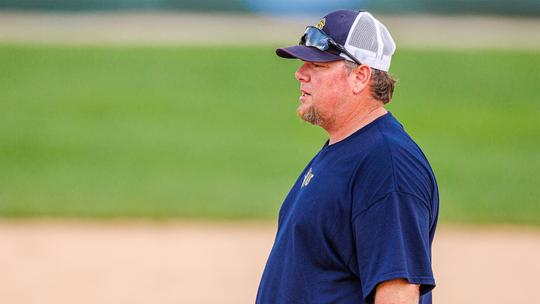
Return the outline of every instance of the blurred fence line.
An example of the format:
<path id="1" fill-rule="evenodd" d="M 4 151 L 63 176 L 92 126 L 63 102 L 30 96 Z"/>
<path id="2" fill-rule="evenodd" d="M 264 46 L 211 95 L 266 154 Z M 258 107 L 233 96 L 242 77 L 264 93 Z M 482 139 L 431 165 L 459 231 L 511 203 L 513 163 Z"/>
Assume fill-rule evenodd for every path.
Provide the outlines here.
<path id="1" fill-rule="evenodd" d="M 248 12 L 283 13 L 318 13 L 332 9 L 345 8 L 365 9 L 378 12 L 389 13 L 426 13 L 449 14 L 476 14 L 526 16 L 540 16 L 540 0 L 520 0 L 516 1 L 500 0 L 456 0 L 452 1 L 434 0 L 350 0 L 323 1 L 319 0 L 278 0 L 274 1 L 258 0 L 230 0 L 226 1 L 218 0 L 111 0 L 107 1 L 101 0 L 0 0 L 0 9 L 31 10 L 76 11 L 131 10 L 178 10 L 206 12 Z"/>

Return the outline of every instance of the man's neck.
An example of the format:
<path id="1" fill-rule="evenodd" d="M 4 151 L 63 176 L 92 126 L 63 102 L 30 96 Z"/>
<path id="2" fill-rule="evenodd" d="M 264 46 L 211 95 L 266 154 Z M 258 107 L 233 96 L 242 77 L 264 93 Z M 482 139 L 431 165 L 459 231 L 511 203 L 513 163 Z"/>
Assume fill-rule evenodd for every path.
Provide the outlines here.
<path id="1" fill-rule="evenodd" d="M 346 138 L 362 128 L 388 112 L 383 106 L 378 106 L 365 112 L 352 115 L 347 119 L 343 121 L 340 125 L 327 129 L 325 128 L 329 136 L 329 145 L 334 144 Z"/>

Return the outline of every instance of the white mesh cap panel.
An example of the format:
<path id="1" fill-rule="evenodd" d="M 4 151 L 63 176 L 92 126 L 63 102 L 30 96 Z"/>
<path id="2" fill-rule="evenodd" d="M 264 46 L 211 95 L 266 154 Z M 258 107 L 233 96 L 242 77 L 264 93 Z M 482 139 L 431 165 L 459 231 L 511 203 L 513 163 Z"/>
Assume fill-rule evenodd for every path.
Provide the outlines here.
<path id="1" fill-rule="evenodd" d="M 392 56 L 396 48 L 392 38 L 389 32 L 386 28 L 382 23 L 380 23 L 379 22 L 381 29 L 384 28 L 384 30 L 381 30 L 381 34 L 382 38 L 384 44 L 382 52 L 384 56 Z"/>
<path id="2" fill-rule="evenodd" d="M 360 12 L 352 26 L 345 44 L 345 48 L 362 63 L 379 70 L 388 71 L 390 66 L 391 58 L 395 50 L 395 44 L 387 28 L 369 13 L 365 12 Z M 350 60 L 343 52 L 341 56 Z"/>
<path id="3" fill-rule="evenodd" d="M 364 49 L 369 50 L 375 53 L 378 51 L 378 42 L 377 40 L 375 23 L 370 20 L 366 18 L 361 18 L 352 29 L 350 33 L 350 37 L 348 40 L 348 44 L 356 48 Z"/>

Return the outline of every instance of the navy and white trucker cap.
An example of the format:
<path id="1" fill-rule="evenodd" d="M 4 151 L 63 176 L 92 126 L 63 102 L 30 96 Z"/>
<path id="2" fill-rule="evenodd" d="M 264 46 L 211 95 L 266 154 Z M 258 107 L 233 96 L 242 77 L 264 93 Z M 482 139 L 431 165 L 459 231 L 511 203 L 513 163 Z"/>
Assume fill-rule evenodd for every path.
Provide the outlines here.
<path id="1" fill-rule="evenodd" d="M 342 46 L 358 60 L 362 63 L 376 69 L 384 71 L 388 71 L 391 63 L 391 58 L 395 51 L 396 46 L 387 28 L 378 20 L 369 13 L 364 11 L 344 10 L 339 10 L 330 13 L 323 17 L 315 27 L 321 30 Z M 330 49 L 323 52 L 315 47 L 299 45 L 283 48 L 279 48 L 275 51 L 277 55 L 284 58 L 296 58 L 304 61 L 319 62 L 328 62 L 340 60 L 346 60 L 353 61 L 345 54 L 337 50 Z"/>

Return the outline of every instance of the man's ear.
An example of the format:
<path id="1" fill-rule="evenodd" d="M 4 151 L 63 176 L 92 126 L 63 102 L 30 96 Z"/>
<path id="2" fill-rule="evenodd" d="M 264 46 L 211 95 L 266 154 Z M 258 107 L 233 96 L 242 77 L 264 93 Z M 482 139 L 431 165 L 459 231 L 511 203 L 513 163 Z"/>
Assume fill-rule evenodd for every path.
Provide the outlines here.
<path id="1" fill-rule="evenodd" d="M 353 92 L 355 94 L 357 94 L 363 91 L 369 84 L 369 82 L 371 78 L 371 72 L 372 72 L 370 67 L 366 65 L 358 65 L 351 73 L 351 77 Z"/>

